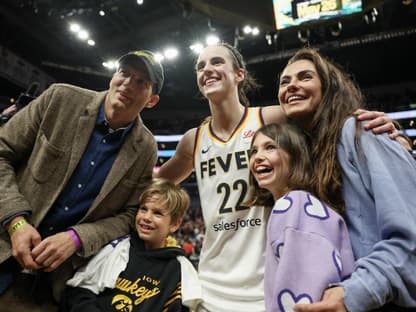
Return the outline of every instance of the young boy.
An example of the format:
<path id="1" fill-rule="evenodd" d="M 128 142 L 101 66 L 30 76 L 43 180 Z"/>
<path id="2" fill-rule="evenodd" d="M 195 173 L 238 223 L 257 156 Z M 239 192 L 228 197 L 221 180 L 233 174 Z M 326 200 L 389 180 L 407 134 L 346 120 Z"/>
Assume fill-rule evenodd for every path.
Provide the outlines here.
<path id="1" fill-rule="evenodd" d="M 61 311 L 67 312 L 98 311 L 188 311 L 195 308 L 201 297 L 201 291 L 196 271 L 190 262 L 185 258 L 183 250 L 176 245 L 175 239 L 169 236 L 179 228 L 190 202 L 189 197 L 185 190 L 164 179 L 154 179 L 152 183 L 145 189 L 140 198 L 140 205 L 136 218 L 136 231 L 131 231 L 130 235 L 125 236 L 108 244 L 68 281 L 61 306 Z"/>

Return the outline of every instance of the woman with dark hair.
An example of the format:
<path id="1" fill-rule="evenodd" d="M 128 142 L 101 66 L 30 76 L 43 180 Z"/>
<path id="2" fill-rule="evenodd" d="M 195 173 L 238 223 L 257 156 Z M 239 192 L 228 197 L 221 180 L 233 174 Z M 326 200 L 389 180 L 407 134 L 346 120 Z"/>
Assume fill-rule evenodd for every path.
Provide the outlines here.
<path id="1" fill-rule="evenodd" d="M 350 278 L 325 291 L 322 302 L 309 305 L 298 305 L 294 310 L 303 312 L 316 311 L 367 311 L 381 307 L 386 304 L 385 311 L 396 311 L 396 305 L 408 308 L 416 308 L 416 211 L 413 206 L 416 201 L 416 177 L 407 175 L 409 171 L 414 172 L 416 165 L 411 156 L 395 141 L 390 140 L 386 134 L 376 135 L 364 130 L 365 123 L 358 122 L 354 112 L 363 105 L 363 98 L 359 89 L 345 73 L 314 50 L 306 48 L 297 52 L 289 61 L 280 77 L 278 98 L 282 109 L 286 116 L 297 123 L 308 135 L 312 152 L 312 160 L 313 168 L 311 182 L 315 194 L 345 216 L 356 261 L 354 271 Z M 406 181 L 399 178 L 406 177 Z"/>

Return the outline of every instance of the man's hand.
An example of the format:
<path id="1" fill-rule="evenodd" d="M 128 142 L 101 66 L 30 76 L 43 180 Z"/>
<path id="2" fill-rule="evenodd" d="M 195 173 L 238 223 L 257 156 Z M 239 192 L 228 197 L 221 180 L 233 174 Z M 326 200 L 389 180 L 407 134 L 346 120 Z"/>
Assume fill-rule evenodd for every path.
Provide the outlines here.
<path id="1" fill-rule="evenodd" d="M 370 121 L 365 125 L 365 130 L 372 130 L 374 134 L 389 133 L 390 139 L 396 139 L 399 133 L 393 123 L 393 120 L 389 117 L 383 112 L 374 111 L 370 111 L 359 109 L 354 114 L 357 115 L 357 119 L 361 121 L 366 120 Z"/>
<path id="2" fill-rule="evenodd" d="M 46 272 L 50 272 L 54 270 L 76 252 L 75 244 L 71 235 L 67 232 L 61 232 L 54 235 L 48 237 L 41 241 L 32 251 L 32 256 L 37 264 L 42 267 Z"/>
<path id="3" fill-rule="evenodd" d="M 7 116 L 11 114 L 16 111 L 17 108 L 15 104 L 12 105 L 3 110 L 1 114 Z"/>
<path id="4" fill-rule="evenodd" d="M 21 267 L 26 269 L 33 270 L 40 269 L 40 267 L 34 260 L 31 253 L 31 249 L 36 246 L 41 242 L 41 237 L 37 230 L 31 225 L 28 223 L 23 225 L 13 232 L 10 238 L 12 245 L 12 254 L 16 259 L 19 263 Z M 10 223 L 11 225 L 24 218 L 22 217 L 17 217 Z"/>
<path id="5" fill-rule="evenodd" d="M 298 304 L 293 307 L 296 312 L 347 312 L 344 304 L 343 297 L 344 292 L 343 287 L 334 287 L 326 290 L 321 301 L 316 303 L 308 304 Z"/>

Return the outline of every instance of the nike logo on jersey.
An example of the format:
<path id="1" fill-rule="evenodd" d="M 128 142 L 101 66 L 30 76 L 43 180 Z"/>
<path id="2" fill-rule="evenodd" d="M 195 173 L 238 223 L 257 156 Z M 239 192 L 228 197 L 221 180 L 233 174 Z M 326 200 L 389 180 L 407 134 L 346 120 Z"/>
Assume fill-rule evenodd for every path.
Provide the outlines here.
<path id="1" fill-rule="evenodd" d="M 208 152 L 211 147 L 212 146 L 209 146 L 201 149 L 201 153 L 204 154 Z"/>

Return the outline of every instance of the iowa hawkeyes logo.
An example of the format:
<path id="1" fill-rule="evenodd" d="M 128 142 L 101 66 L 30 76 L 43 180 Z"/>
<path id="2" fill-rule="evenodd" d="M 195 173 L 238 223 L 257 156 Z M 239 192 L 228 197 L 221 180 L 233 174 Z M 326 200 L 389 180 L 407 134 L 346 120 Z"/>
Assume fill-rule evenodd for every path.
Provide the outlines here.
<path id="1" fill-rule="evenodd" d="M 134 309 L 133 308 L 132 300 L 128 297 L 124 295 L 119 294 L 119 295 L 114 296 L 112 300 L 112 304 L 117 311 L 126 312 L 130 312 Z"/>

